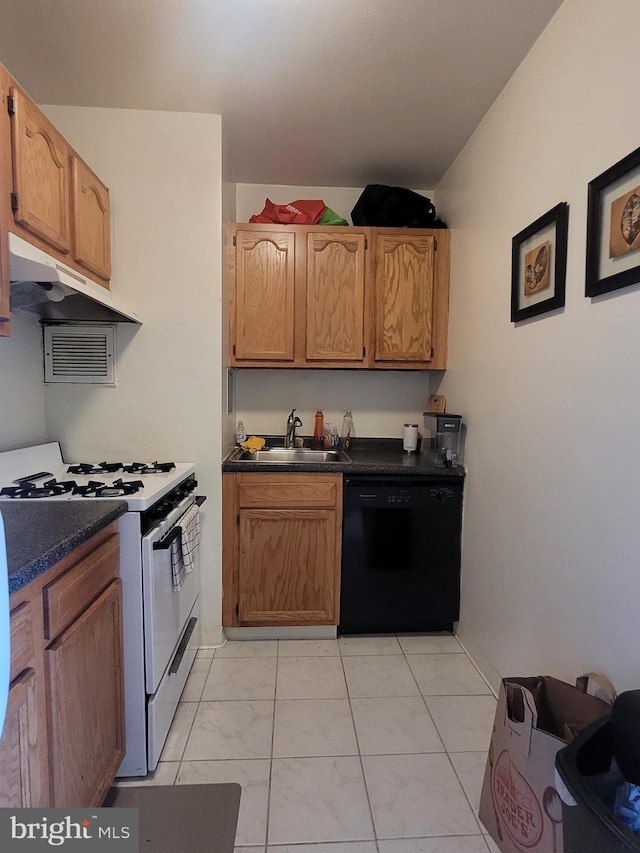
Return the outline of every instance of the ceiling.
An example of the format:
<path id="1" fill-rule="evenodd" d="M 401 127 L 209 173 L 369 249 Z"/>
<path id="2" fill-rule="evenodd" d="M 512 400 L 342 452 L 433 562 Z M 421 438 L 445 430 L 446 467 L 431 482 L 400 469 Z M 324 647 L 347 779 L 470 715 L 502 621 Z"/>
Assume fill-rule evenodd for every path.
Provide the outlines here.
<path id="1" fill-rule="evenodd" d="M 221 113 L 224 139 L 234 182 L 359 188 L 370 182 L 433 189 L 563 1 L 559 0 L 301 0 L 45 0 L 0 0 L 0 60 L 39 103 Z"/>

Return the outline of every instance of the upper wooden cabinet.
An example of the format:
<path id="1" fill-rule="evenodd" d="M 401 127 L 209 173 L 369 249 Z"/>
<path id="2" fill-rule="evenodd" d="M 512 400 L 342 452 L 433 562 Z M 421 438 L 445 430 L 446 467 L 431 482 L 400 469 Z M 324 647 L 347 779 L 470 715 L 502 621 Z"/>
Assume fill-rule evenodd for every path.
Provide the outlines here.
<path id="1" fill-rule="evenodd" d="M 12 232 L 103 287 L 108 288 L 111 275 L 109 190 L 78 155 L 40 109 L 4 68 L 0 67 L 0 336 L 10 333 L 8 232 Z"/>
<path id="2" fill-rule="evenodd" d="M 294 357 L 294 289 L 295 235 L 274 230 L 259 233 L 239 231 L 235 238 L 236 277 L 234 318 L 235 322 L 234 357 L 238 362 L 249 361 L 292 362 Z"/>
<path id="3" fill-rule="evenodd" d="M 402 235 L 394 234 L 376 233 L 374 240 L 375 266 L 375 360 L 382 362 L 398 362 L 426 363 L 432 359 L 432 340 L 434 272 L 436 239 L 433 235 L 419 236 L 408 232 Z"/>
<path id="4" fill-rule="evenodd" d="M 15 221 L 34 235 L 65 255 L 70 252 L 70 150 L 66 142 L 38 107 L 17 86 L 11 86 L 11 135 L 13 162 L 13 186 L 12 205 Z"/>
<path id="5" fill-rule="evenodd" d="M 306 337 L 305 356 L 307 361 L 331 362 L 348 361 L 353 363 L 364 362 L 365 278 L 365 257 L 366 239 L 364 233 L 359 232 L 347 234 L 340 231 L 326 232 L 311 232 L 306 235 L 306 261 L 305 268 L 306 296 L 305 312 L 306 318 Z"/>
<path id="6" fill-rule="evenodd" d="M 438 369 L 446 368 L 449 278 L 449 232 L 445 230 L 387 229 L 346 227 L 239 225 L 232 226 L 230 261 L 232 292 L 230 319 L 231 366 Z"/>
<path id="7" fill-rule="evenodd" d="M 234 272 L 234 284 L 231 311 L 231 363 L 235 365 L 285 366 L 294 367 L 321 365 L 360 366 L 364 359 L 363 339 L 365 316 L 365 237 L 363 229 L 312 228 L 304 226 L 273 227 L 248 225 L 238 226 L 233 235 L 231 265 Z"/>
<path id="8" fill-rule="evenodd" d="M 105 281 L 97 281 L 106 286 L 106 282 L 111 276 L 110 225 L 110 206 L 108 189 L 85 163 L 77 155 L 71 154 L 72 191 L 71 200 L 71 215 L 73 258 L 80 265 Z"/>

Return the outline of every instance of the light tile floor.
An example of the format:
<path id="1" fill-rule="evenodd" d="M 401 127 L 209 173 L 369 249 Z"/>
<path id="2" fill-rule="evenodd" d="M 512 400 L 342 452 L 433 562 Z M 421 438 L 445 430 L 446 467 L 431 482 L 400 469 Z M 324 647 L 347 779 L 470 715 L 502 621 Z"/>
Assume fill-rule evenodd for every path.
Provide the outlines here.
<path id="1" fill-rule="evenodd" d="M 235 853 L 485 853 L 498 850 L 477 819 L 483 772 L 496 703 L 494 696 L 454 636 L 446 635 L 387 635 L 330 640 L 230 641 L 220 649 L 200 651 L 192 669 L 157 770 L 144 779 L 122 780 L 120 784 L 185 784 L 235 781 L 243 786 Z"/>

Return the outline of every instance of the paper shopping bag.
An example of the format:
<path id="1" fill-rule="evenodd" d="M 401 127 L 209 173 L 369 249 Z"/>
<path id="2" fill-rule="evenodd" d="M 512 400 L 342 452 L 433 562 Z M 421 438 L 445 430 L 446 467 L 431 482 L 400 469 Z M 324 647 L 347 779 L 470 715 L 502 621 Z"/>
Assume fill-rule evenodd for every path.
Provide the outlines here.
<path id="1" fill-rule="evenodd" d="M 502 679 L 481 795 L 479 817 L 502 853 L 522 853 L 529 850 L 539 853 L 562 853 L 562 803 L 555 786 L 555 758 L 557 751 L 572 739 L 586 725 L 609 714 L 615 692 L 605 678 L 592 675 L 579 678 L 575 686 L 549 676 Z M 587 692 L 596 684 L 598 696 Z"/>

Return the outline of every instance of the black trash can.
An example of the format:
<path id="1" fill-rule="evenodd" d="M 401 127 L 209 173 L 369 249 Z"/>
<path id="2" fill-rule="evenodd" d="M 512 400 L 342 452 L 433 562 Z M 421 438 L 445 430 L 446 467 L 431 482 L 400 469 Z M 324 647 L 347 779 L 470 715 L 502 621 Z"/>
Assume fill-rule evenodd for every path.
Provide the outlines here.
<path id="1" fill-rule="evenodd" d="M 617 787 L 626 781 L 613 761 L 614 752 L 610 728 L 610 717 L 606 716 L 584 728 L 570 744 L 557 752 L 555 763 L 558 774 L 576 805 L 567 805 L 567 797 L 561 794 L 563 802 L 563 831 L 564 853 L 623 853 L 627 851 L 640 851 L 640 838 L 614 816 L 613 809 Z"/>

